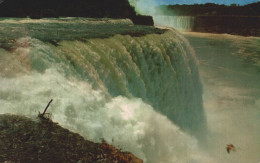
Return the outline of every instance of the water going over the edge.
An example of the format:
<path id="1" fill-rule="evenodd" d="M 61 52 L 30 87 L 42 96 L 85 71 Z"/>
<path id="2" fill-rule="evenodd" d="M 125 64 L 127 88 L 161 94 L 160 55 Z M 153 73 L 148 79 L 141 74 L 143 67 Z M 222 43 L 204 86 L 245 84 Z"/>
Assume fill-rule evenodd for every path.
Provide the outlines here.
<path id="1" fill-rule="evenodd" d="M 192 30 L 194 26 L 195 17 L 189 16 L 159 16 L 155 15 L 157 16 L 153 16 L 153 19 L 156 26 L 165 26 L 174 28 L 180 31 L 192 31 Z"/>
<path id="2" fill-rule="evenodd" d="M 198 150 L 196 139 L 189 135 L 200 137 L 206 130 L 205 118 L 202 103 L 202 91 L 195 56 L 187 41 L 179 34 L 173 30 L 162 30 L 151 27 L 133 26 L 128 20 L 94 19 L 69 19 L 55 19 L 33 20 L 28 19 L 6 20 L 0 20 L 0 113 L 11 113 L 35 116 L 43 109 L 48 101 L 53 97 L 54 101 L 49 111 L 53 114 L 53 120 L 70 129 L 81 134 L 87 139 L 98 141 L 103 138 L 108 142 L 132 153 L 147 162 L 208 162 L 207 158 Z"/>

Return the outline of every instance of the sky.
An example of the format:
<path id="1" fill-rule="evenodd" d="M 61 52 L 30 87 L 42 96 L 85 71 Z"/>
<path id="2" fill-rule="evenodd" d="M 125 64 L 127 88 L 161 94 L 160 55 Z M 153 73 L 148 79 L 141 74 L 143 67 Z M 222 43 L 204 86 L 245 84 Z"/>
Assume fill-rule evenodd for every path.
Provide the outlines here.
<path id="1" fill-rule="evenodd" d="M 200 4 L 209 3 L 224 4 L 228 5 L 233 4 L 235 4 L 233 3 L 243 5 L 251 3 L 257 2 L 260 0 L 156 0 L 158 4 L 192 4 L 196 3 Z"/>
<path id="2" fill-rule="evenodd" d="M 155 6 L 161 5 L 176 4 L 195 4 L 193 3 L 201 4 L 210 3 L 223 4 L 227 5 L 234 4 L 244 5 L 256 2 L 259 2 L 260 0 L 128 0 L 133 7 L 134 5 L 136 12 L 140 13 L 138 14 L 149 15 L 153 15 L 153 10 L 151 9 Z"/>

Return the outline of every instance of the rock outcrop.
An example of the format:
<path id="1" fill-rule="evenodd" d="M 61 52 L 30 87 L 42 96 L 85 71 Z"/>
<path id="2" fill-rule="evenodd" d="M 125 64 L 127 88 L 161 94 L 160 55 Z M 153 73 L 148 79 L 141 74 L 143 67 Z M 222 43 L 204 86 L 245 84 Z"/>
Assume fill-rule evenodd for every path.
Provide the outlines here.
<path id="1" fill-rule="evenodd" d="M 104 141 L 101 143 L 94 143 L 85 139 L 79 135 L 61 127 L 57 124 L 47 119 L 38 119 L 32 120 L 25 117 L 13 115 L 0 115 L 0 162 L 19 162 L 23 163 L 34 162 L 80 162 L 85 163 L 102 162 L 109 163 L 113 162 L 128 163 L 142 163 L 143 161 L 139 159 L 132 154 L 127 152 L 123 152 L 108 144 Z"/>
<path id="2" fill-rule="evenodd" d="M 260 36 L 260 16 L 210 16 L 196 16 L 194 20 L 194 26 L 192 30 L 192 31 L 196 32 L 217 33 L 225 33 L 237 35 L 250 36 Z"/>

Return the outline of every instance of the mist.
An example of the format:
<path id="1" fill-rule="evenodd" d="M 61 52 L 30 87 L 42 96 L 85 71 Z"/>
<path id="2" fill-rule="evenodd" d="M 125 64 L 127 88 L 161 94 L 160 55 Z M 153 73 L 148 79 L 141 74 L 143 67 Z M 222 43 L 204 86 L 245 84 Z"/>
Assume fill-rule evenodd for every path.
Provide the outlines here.
<path id="1" fill-rule="evenodd" d="M 10 20 L 3 20 L 1 25 L 4 33 L 1 41 L 2 45 L 0 49 L 0 114 L 12 114 L 23 115 L 35 119 L 38 113 L 42 111 L 51 97 L 54 101 L 48 110 L 52 115 L 52 120 L 64 127 L 78 133 L 88 140 L 99 142 L 103 139 L 110 144 L 134 154 L 145 162 L 154 163 L 176 162 L 195 163 L 209 162 L 210 158 L 205 155 L 198 145 L 198 138 L 201 133 L 205 133 L 206 125 L 205 113 L 202 107 L 202 91 L 198 71 L 196 59 L 193 51 L 186 39 L 175 30 L 168 30 L 162 34 L 150 34 L 140 37 L 134 37 L 127 35 L 117 35 L 106 38 L 89 38 L 85 41 L 71 40 L 65 40 L 72 34 L 75 29 L 83 29 L 82 33 L 91 33 L 86 31 L 92 26 L 94 35 L 101 35 L 97 30 L 112 32 L 133 27 L 123 20 L 119 20 L 106 22 L 106 26 L 98 26 L 102 21 L 94 22 L 84 19 L 69 19 L 75 26 L 62 31 L 60 27 L 58 36 L 49 34 L 55 32 L 55 27 L 60 26 L 66 27 L 63 21 L 55 19 L 35 20 L 26 19 Z M 47 41 L 51 37 L 60 40 L 57 45 Z M 43 26 L 42 31 L 32 30 L 34 26 Z M 136 26 L 140 29 L 148 29 L 144 27 Z M 22 30 L 24 35 L 20 36 Z M 121 25 L 116 28 L 116 24 Z"/>
<path id="2" fill-rule="evenodd" d="M 203 84 L 203 101 L 207 119 L 207 124 L 209 129 L 207 143 L 208 141 L 208 147 L 203 147 L 214 161 L 213 162 L 235 163 L 254 162 L 259 162 L 260 140 L 260 74 L 259 69 L 260 65 L 259 54 L 259 46 L 258 46 L 260 39 L 256 37 L 250 37 L 234 36 L 225 34 L 221 35 L 215 34 L 189 33 L 185 33 L 185 35 L 193 46 L 200 64 L 199 65 L 200 74 Z M 234 144 L 237 150 L 229 154 L 226 151 L 225 146 L 230 143 Z"/>
<path id="3" fill-rule="evenodd" d="M 260 148 L 260 71 L 260 50 L 259 45 L 260 41 L 259 37 L 252 37 L 234 36 L 226 34 L 215 34 L 184 32 L 185 37 L 189 40 L 190 44 L 194 48 L 199 64 L 200 77 L 203 85 L 203 101 L 204 109 L 206 113 L 208 130 L 207 137 L 204 144 L 200 147 L 212 160 L 207 162 L 217 163 L 219 162 L 228 163 L 260 162 L 259 154 Z M 152 8 L 160 3 L 153 1 L 148 7 L 143 4 L 146 1 L 139 1 L 135 5 L 138 12 L 152 15 L 157 26 L 165 26 L 174 28 L 180 31 L 191 31 L 193 22 L 191 17 L 159 16 L 155 14 L 154 9 L 147 12 L 148 8 Z M 236 152 L 227 153 L 226 148 L 226 144 L 233 144 L 236 148 Z"/>
<path id="4" fill-rule="evenodd" d="M 151 16 L 155 14 L 155 8 L 153 8 L 159 5 L 157 1 L 155 0 L 129 0 L 130 5 L 134 7 L 136 12 L 139 14 L 145 15 L 149 15 Z"/>

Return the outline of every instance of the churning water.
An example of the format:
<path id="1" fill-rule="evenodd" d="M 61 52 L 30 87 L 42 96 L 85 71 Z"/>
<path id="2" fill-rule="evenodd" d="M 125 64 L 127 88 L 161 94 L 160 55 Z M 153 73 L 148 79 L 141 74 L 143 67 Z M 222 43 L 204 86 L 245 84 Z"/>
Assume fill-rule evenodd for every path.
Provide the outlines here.
<path id="1" fill-rule="evenodd" d="M 207 123 L 209 131 L 208 136 L 208 142 L 207 155 L 210 155 L 216 163 L 218 162 L 231 163 L 259 162 L 260 160 L 259 154 L 260 150 L 260 46 L 260 37 L 252 37 L 234 36 L 226 34 L 213 34 L 191 33 L 186 33 L 185 35 L 193 46 L 200 64 L 199 65 L 200 74 L 203 85 L 203 96 L 204 106 L 207 118 Z M 226 145 L 231 143 L 237 147 L 237 151 L 229 154 L 225 150 Z"/>
<path id="2" fill-rule="evenodd" d="M 59 123 L 63 126 L 81 134 L 86 138 L 97 142 L 102 138 L 118 147 L 131 152 L 145 161 L 150 163 L 181 162 L 209 162 L 208 158 L 198 149 L 196 138 L 200 138 L 206 131 L 206 121 L 202 104 L 202 89 L 199 78 L 197 65 L 194 53 L 189 44 L 179 33 L 173 30 L 160 30 L 152 27 L 134 26 L 129 20 L 93 19 L 77 19 L 69 18 L 65 19 L 45 19 L 41 20 L 19 19 L 4 19 L 0 21 L 0 113 L 12 113 L 35 117 L 45 106 L 52 97 L 54 101 L 49 109 L 53 116 L 53 120 Z"/>

